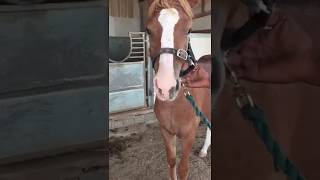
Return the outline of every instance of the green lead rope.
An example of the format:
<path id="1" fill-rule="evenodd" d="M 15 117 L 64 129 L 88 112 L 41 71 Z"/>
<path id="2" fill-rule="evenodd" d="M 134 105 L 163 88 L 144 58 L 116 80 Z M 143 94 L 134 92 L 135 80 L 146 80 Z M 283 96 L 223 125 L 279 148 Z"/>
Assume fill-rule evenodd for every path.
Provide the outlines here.
<path id="1" fill-rule="evenodd" d="M 275 140 L 271 133 L 270 129 L 268 126 L 264 112 L 257 107 L 256 106 L 252 106 L 249 104 L 242 106 L 241 111 L 244 117 L 252 122 L 255 129 L 258 135 L 262 140 L 266 147 L 268 151 L 273 157 L 274 165 L 278 168 L 282 170 L 290 179 L 291 180 L 305 180 L 305 179 L 298 169 L 288 158 L 284 152 L 282 151 L 280 146 Z"/>
<path id="2" fill-rule="evenodd" d="M 237 105 L 239 106 L 243 116 L 252 122 L 255 130 L 258 135 L 262 140 L 267 150 L 272 156 L 275 167 L 280 169 L 292 180 L 305 180 L 302 174 L 296 166 L 289 160 L 287 156 L 282 150 L 280 146 L 272 135 L 271 131 L 267 123 L 266 117 L 263 111 L 255 105 L 249 94 L 246 93 L 244 88 L 240 86 L 238 79 L 235 74 L 230 68 L 227 64 L 225 64 L 230 75 L 230 79 L 235 85 L 234 89 Z M 211 124 L 208 119 L 201 111 L 198 107 L 194 99 L 189 92 L 190 91 L 185 91 L 185 95 L 187 99 L 190 103 L 195 111 L 196 115 L 211 129 Z"/>
<path id="3" fill-rule="evenodd" d="M 190 93 L 185 93 L 185 95 L 187 99 L 190 103 L 195 111 L 196 114 L 210 129 L 211 131 L 211 124 L 207 117 L 204 114 L 199 108 L 196 103 L 194 99 L 191 95 Z"/>
<path id="4" fill-rule="evenodd" d="M 290 180 L 305 180 L 302 174 L 296 166 L 289 160 L 287 156 L 282 150 L 280 146 L 276 141 L 272 134 L 267 122 L 266 116 L 262 110 L 256 106 L 251 97 L 246 91 L 244 87 L 241 86 L 238 78 L 235 73 L 225 61 L 225 66 L 227 71 L 229 75 L 229 78 L 234 85 L 234 89 L 233 89 L 237 104 L 245 119 L 251 121 L 256 132 L 263 142 L 268 152 L 272 155 L 274 164 L 276 170 L 280 169 L 285 173 Z"/>

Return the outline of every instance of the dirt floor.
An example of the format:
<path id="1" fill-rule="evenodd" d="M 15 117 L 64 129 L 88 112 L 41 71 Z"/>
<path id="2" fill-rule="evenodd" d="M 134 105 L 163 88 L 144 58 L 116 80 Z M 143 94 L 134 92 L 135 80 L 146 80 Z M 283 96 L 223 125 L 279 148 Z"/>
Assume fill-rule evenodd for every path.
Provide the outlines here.
<path id="1" fill-rule="evenodd" d="M 0 166 L 0 180 L 106 180 L 106 162 L 105 149 L 106 148 L 102 147 L 97 149 L 91 149 L 63 154 L 58 155 L 44 158 L 25 161 L 4 166 Z"/>
<path id="2" fill-rule="evenodd" d="M 160 132 L 158 123 L 153 123 L 151 124 L 143 125 L 135 127 L 136 131 L 128 135 L 131 128 L 129 128 L 122 130 L 114 130 L 110 133 L 114 135 L 125 134 L 127 131 L 127 135 L 123 137 L 113 137 L 109 139 L 109 150 L 110 154 L 109 159 L 109 180 L 168 180 L 167 169 L 166 154 L 163 141 Z M 205 137 L 206 127 L 202 124 L 198 130 L 195 144 L 194 144 L 192 153 L 190 156 L 190 171 L 189 180 L 207 180 L 211 179 L 211 147 L 209 148 L 207 158 L 201 158 L 197 156 L 204 141 Z M 178 139 L 177 150 L 178 162 L 181 155 L 181 143 Z"/>

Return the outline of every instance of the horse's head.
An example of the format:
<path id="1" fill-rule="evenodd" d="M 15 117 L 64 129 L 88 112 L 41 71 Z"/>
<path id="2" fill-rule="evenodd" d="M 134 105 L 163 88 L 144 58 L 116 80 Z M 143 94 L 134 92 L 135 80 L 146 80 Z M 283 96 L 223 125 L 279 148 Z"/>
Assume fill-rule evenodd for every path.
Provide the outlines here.
<path id="1" fill-rule="evenodd" d="M 146 30 L 150 41 L 150 47 L 149 51 L 153 62 L 155 72 L 154 83 L 157 99 L 164 101 L 171 101 L 175 99 L 181 87 L 180 82 L 179 74 L 181 70 L 186 68 L 188 64 L 186 62 L 182 57 L 186 55 L 186 51 L 188 47 L 188 35 L 190 32 L 192 24 L 192 8 L 197 2 L 193 0 L 150 0 L 148 17 Z"/>

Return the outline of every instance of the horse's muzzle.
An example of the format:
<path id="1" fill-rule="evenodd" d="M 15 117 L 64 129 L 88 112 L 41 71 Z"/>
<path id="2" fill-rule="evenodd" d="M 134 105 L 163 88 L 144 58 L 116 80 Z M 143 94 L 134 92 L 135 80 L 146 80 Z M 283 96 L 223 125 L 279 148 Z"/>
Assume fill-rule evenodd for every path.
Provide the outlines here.
<path id="1" fill-rule="evenodd" d="M 173 101 L 177 97 L 180 87 L 181 87 L 180 84 L 181 83 L 180 80 L 177 79 L 174 84 L 171 85 L 170 88 L 164 89 L 166 88 L 160 88 L 162 87 L 158 85 L 157 79 L 154 80 L 154 85 L 157 98 L 162 101 Z"/>

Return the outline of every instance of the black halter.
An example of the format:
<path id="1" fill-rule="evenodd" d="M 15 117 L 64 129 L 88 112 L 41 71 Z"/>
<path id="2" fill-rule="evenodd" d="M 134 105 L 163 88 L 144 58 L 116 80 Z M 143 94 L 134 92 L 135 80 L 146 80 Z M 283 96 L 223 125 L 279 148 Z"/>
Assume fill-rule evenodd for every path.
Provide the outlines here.
<path id="1" fill-rule="evenodd" d="M 182 77 L 186 75 L 190 72 L 196 67 L 197 63 L 191 47 L 190 42 L 188 42 L 188 49 L 186 50 L 182 49 L 166 48 L 161 48 L 159 52 L 159 54 L 152 58 L 152 64 L 153 68 L 154 68 L 156 60 L 160 57 L 161 54 L 171 54 L 187 62 L 189 65 L 187 69 L 183 71 L 182 69 L 180 72 L 179 77 Z"/>
<path id="2" fill-rule="evenodd" d="M 228 33 L 226 30 L 223 34 L 221 45 L 222 50 L 226 51 L 231 49 L 235 47 L 245 40 L 253 34 L 259 29 L 265 27 L 266 24 L 271 15 L 272 11 L 272 7 L 275 2 L 275 0 L 263 0 L 263 3 L 266 5 L 269 12 L 266 12 L 262 10 L 253 13 L 248 21 L 239 29 L 232 33 Z M 256 0 L 242 0 L 248 7 L 250 9 L 257 9 Z"/>

